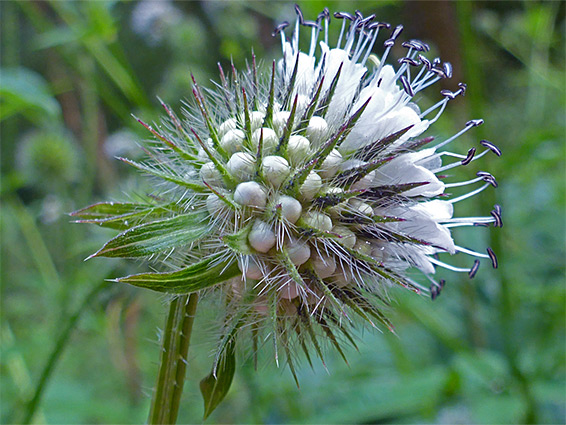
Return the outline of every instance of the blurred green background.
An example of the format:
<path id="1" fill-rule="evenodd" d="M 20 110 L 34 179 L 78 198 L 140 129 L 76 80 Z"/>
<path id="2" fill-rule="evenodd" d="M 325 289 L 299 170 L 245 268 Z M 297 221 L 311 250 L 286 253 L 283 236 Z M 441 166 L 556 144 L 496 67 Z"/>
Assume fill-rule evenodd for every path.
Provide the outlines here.
<path id="1" fill-rule="evenodd" d="M 243 68 L 252 50 L 267 63 L 279 55 L 279 39 L 270 37 L 275 23 L 294 19 L 293 2 L 143 1 L 120 2 L 2 1 L 0 99 L 1 151 L 1 395 L 0 417 L 3 423 L 21 423 L 30 409 L 30 401 L 40 381 L 44 390 L 33 421 L 37 423 L 140 423 L 146 420 L 159 352 L 158 333 L 164 321 L 166 298 L 148 291 L 100 282 L 144 269 L 145 264 L 107 259 L 83 260 L 113 234 L 103 229 L 70 223 L 67 213 L 100 200 L 127 200 L 125 193 L 144 192 L 145 180 L 113 157 L 118 156 L 140 157 L 138 142 L 149 136 L 130 114 L 155 122 L 162 114 L 156 95 L 178 110 L 191 92 L 190 73 L 204 86 L 217 79 L 217 61 Z M 457 206 L 457 215 L 486 214 L 496 202 L 503 206 L 503 229 L 456 229 L 456 237 L 472 248 L 494 247 L 501 267 L 493 272 L 485 263 L 475 280 L 439 271 L 449 283 L 435 303 L 413 294 L 395 293 L 396 303 L 391 314 L 398 336 L 363 330 L 359 352 L 350 349 L 348 366 L 330 353 L 327 373 L 321 365 L 299 367 L 300 390 L 285 367 L 278 370 L 268 352 L 261 357 L 257 373 L 248 358 L 241 361 L 231 392 L 207 423 L 565 423 L 565 335 L 565 2 L 503 2 L 299 1 L 308 20 L 324 9 L 376 13 L 379 20 L 406 26 L 402 38 L 420 38 L 434 46 L 432 51 L 453 64 L 455 77 L 443 86 L 454 90 L 458 81 L 468 82 L 468 95 L 452 102 L 433 130 L 441 139 L 457 132 L 469 118 L 485 118 L 485 124 L 461 137 L 453 149 L 463 152 L 485 137 L 504 150 L 502 158 L 487 157 L 475 168 L 490 170 L 501 185 Z M 197 384 L 211 368 L 211 335 L 217 334 L 213 302 L 202 302 L 199 309 L 179 423 L 200 423 L 202 403 Z M 438 96 L 438 86 L 426 95 Z"/>

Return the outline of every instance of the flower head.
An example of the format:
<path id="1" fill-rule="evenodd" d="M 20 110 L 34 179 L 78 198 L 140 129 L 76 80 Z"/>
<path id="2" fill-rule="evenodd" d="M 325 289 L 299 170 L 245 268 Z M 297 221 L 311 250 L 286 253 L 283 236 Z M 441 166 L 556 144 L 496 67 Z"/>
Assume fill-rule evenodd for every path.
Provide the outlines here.
<path id="1" fill-rule="evenodd" d="M 445 282 L 433 278 L 437 266 L 475 276 L 481 258 L 489 258 L 497 266 L 494 252 L 480 253 L 458 246 L 450 233 L 453 226 L 502 225 L 499 206 L 487 217 L 454 217 L 453 205 L 497 184 L 492 175 L 481 171 L 471 181 L 447 183 L 441 175 L 454 167 L 467 166 L 488 152 L 501 153 L 491 142 L 482 141 L 483 152 L 476 154 L 476 147 L 461 155 L 444 149 L 467 130 L 482 124 L 482 120 L 471 120 L 454 136 L 435 144 L 432 137 L 420 137 L 439 117 L 450 100 L 465 93 L 466 86 L 458 83 L 456 91 L 441 90 L 442 99 L 423 112 L 412 100 L 439 80 L 451 77 L 451 65 L 426 58 L 427 45 L 414 39 L 401 44 L 407 52 L 395 67 L 386 61 L 402 30 L 364 16 L 337 12 L 334 16 L 342 26 L 337 42 L 331 45 L 328 34 L 331 17 L 327 9 L 313 21 L 306 21 L 297 6 L 298 17 L 290 39 L 285 35 L 285 23 L 274 31 L 281 37 L 283 57 L 264 75 L 254 62 L 244 74 L 232 69 L 229 77 L 220 69 L 221 83 L 205 95 L 195 81 L 192 106 L 183 122 L 164 104 L 168 118 L 158 130 L 142 122 L 155 137 L 146 147 L 151 160 L 145 163 L 122 160 L 158 178 L 156 190 L 147 203 L 99 204 L 74 213 L 84 220 L 124 230 L 93 256 L 147 257 L 163 262 L 174 271 L 129 276 L 117 280 L 167 293 L 184 293 L 219 287 L 226 298 L 227 312 L 219 352 L 243 329 L 252 329 L 255 336 L 265 327 L 279 349 L 288 350 L 293 340 L 308 353 L 311 345 L 321 357 L 319 339 L 324 338 L 340 350 L 339 340 L 352 340 L 349 327 L 356 317 L 375 325 L 393 328 L 382 311 L 390 287 L 398 286 L 437 297 Z M 469 268 L 459 268 L 439 259 L 437 254 L 460 252 L 476 258 Z M 446 189 L 468 185 L 480 185 L 463 195 L 451 198 Z M 298 42 L 305 31 L 310 38 L 310 50 L 301 52 Z M 384 33 L 385 39 L 380 56 L 371 53 Z M 420 270 L 423 279 L 409 278 L 408 269 Z"/>

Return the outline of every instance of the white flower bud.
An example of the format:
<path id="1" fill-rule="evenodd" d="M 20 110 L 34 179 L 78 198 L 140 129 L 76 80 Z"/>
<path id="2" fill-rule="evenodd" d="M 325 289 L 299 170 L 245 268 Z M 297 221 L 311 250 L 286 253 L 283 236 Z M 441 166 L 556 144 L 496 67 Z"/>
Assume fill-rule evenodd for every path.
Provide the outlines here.
<path id="1" fill-rule="evenodd" d="M 310 246 L 306 242 L 293 239 L 290 240 L 285 243 L 287 253 L 292 263 L 297 267 L 305 263 L 309 259 L 311 252 Z"/>
<path id="2" fill-rule="evenodd" d="M 208 163 L 203 164 L 199 172 L 201 177 L 203 181 L 212 186 L 222 186 L 222 176 L 220 172 L 216 169 L 215 165 L 211 162 L 206 162 Z"/>
<path id="3" fill-rule="evenodd" d="M 295 166 L 302 163 L 307 159 L 310 148 L 310 144 L 308 139 L 302 136 L 298 135 L 294 135 L 289 138 L 287 149 L 287 155 L 291 164 Z"/>
<path id="4" fill-rule="evenodd" d="M 263 177 L 270 183 L 275 187 L 278 187 L 286 180 L 290 173 L 290 169 L 289 164 L 286 159 L 280 156 L 265 156 L 262 161 L 262 169 Z"/>
<path id="5" fill-rule="evenodd" d="M 263 187 L 256 182 L 252 181 L 248 181 L 239 184 L 236 188 L 234 194 L 234 201 L 241 205 L 246 206 L 264 208 L 266 204 L 267 200 L 267 196 L 265 191 Z"/>
<path id="6" fill-rule="evenodd" d="M 296 298 L 298 295 L 298 287 L 296 283 L 290 278 L 287 278 L 279 289 L 282 298 L 290 300 Z"/>
<path id="7" fill-rule="evenodd" d="M 311 263 L 317 275 L 322 279 L 326 278 L 334 274 L 336 267 L 336 261 L 333 255 L 327 255 L 323 252 L 319 254 L 319 253 L 313 251 L 311 259 Z"/>
<path id="8" fill-rule="evenodd" d="M 212 216 L 216 217 L 223 216 L 223 213 L 227 211 L 228 207 L 218 196 L 214 194 L 210 194 L 206 200 L 206 207 L 208 211 Z"/>
<path id="9" fill-rule="evenodd" d="M 355 284 L 351 276 L 347 274 L 345 274 L 345 270 L 337 270 L 333 277 L 332 281 L 337 287 L 341 288 L 349 286 L 353 283 Z"/>
<path id="10" fill-rule="evenodd" d="M 273 128 L 278 136 L 281 137 L 283 133 L 285 127 L 287 123 L 290 116 L 290 112 L 288 111 L 282 111 L 275 113 L 273 117 Z"/>
<path id="11" fill-rule="evenodd" d="M 253 111 L 250 115 L 251 132 L 253 133 L 253 132 L 262 127 L 265 116 L 265 114 L 261 112 L 257 111 Z"/>
<path id="12" fill-rule="evenodd" d="M 256 219 L 248 236 L 248 240 L 251 246 L 256 250 L 263 253 L 267 252 L 275 245 L 276 241 L 276 237 L 270 225 L 262 220 Z"/>
<path id="13" fill-rule="evenodd" d="M 235 152 L 231 157 L 226 165 L 226 169 L 230 172 L 230 174 L 236 178 L 241 181 L 248 180 L 253 176 L 255 169 L 255 159 L 251 154 L 243 152 Z"/>
<path id="14" fill-rule="evenodd" d="M 222 139 L 225 134 L 229 131 L 231 130 L 235 130 L 237 127 L 237 123 L 235 119 L 233 118 L 229 118 L 229 119 L 225 121 L 219 126 L 217 131 L 219 139 Z"/>
<path id="15" fill-rule="evenodd" d="M 323 178 L 328 179 L 332 178 L 337 172 L 343 160 L 342 156 L 338 150 L 333 149 L 324 161 L 320 167 L 319 173 Z"/>
<path id="16" fill-rule="evenodd" d="M 331 218 L 327 215 L 316 211 L 310 211 L 306 213 L 301 217 L 303 221 L 307 226 L 323 231 L 329 231 L 332 229 L 333 225 Z"/>
<path id="17" fill-rule="evenodd" d="M 365 240 L 357 240 L 353 248 L 355 250 L 359 253 L 363 255 L 370 256 L 371 254 L 372 249 L 372 245 L 369 241 Z"/>
<path id="18" fill-rule="evenodd" d="M 356 236 L 351 230 L 344 226 L 340 225 L 337 225 L 332 228 L 332 232 L 340 236 L 338 240 L 341 244 L 349 248 L 353 248 L 356 242 Z"/>
<path id="19" fill-rule="evenodd" d="M 306 136 L 310 141 L 313 146 L 318 146 L 327 137 L 328 133 L 328 125 L 324 118 L 317 116 L 313 116 L 309 121 L 309 123 L 306 129 Z"/>
<path id="20" fill-rule="evenodd" d="M 237 152 L 242 150 L 244 142 L 246 137 L 244 131 L 237 129 L 233 129 L 227 131 L 221 139 L 220 141 L 220 145 L 224 150 L 230 154 Z"/>
<path id="21" fill-rule="evenodd" d="M 385 247 L 383 246 L 378 245 L 374 243 L 370 254 L 374 258 L 379 261 L 383 261 L 386 257 Z"/>
<path id="22" fill-rule="evenodd" d="M 264 274 L 262 267 L 260 267 L 254 255 L 250 255 L 238 258 L 238 266 L 241 272 L 245 272 L 244 276 L 249 279 L 259 280 L 263 278 Z"/>
<path id="23" fill-rule="evenodd" d="M 275 149 L 279 143 L 279 138 L 273 129 L 265 127 L 255 130 L 252 134 L 252 143 L 255 149 L 259 148 L 258 147 L 261 134 L 263 130 L 263 143 L 262 147 L 264 155 L 268 154 L 273 153 Z"/>
<path id="24" fill-rule="evenodd" d="M 302 210 L 302 206 L 300 202 L 290 196 L 282 195 L 277 199 L 276 203 L 281 205 L 281 216 L 289 222 L 294 224 L 300 218 Z"/>
<path id="25" fill-rule="evenodd" d="M 312 200 L 317 193 L 318 193 L 322 186 L 322 180 L 320 176 L 316 173 L 311 171 L 305 180 L 302 186 L 300 187 L 299 192 L 303 200 L 307 201 Z"/>
<path id="26" fill-rule="evenodd" d="M 349 200 L 349 204 L 356 208 L 357 212 L 362 215 L 369 216 L 371 217 L 373 215 L 373 211 L 372 207 L 368 204 L 357 199 L 353 198 Z"/>

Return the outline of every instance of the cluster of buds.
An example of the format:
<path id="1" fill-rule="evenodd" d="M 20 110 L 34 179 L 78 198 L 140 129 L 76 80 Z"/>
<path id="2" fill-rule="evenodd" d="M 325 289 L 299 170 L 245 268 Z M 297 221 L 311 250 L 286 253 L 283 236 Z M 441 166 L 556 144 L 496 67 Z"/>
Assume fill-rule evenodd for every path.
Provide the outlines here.
<path id="1" fill-rule="evenodd" d="M 158 130 L 142 122 L 156 137 L 146 148 L 151 160 L 146 163 L 123 160 L 160 179 L 159 192 L 146 204 L 100 204 L 75 213 L 85 221 L 108 225 L 125 230 L 94 255 L 153 258 L 165 262 L 173 271 L 128 276 L 117 280 L 167 293 L 185 293 L 212 288 L 222 290 L 227 308 L 219 353 L 244 329 L 252 329 L 256 339 L 261 328 L 273 337 L 275 349 L 284 348 L 291 366 L 290 347 L 294 341 L 309 357 L 309 345 L 322 357 L 319 339 L 324 338 L 341 352 L 340 341 L 347 340 L 354 344 L 349 327 L 358 317 L 374 326 L 393 327 L 382 311 L 388 303 L 388 288 L 398 286 L 436 298 L 445 284 L 433 277 L 438 266 L 475 276 L 481 257 L 498 264 L 493 252 L 481 253 L 456 245 L 449 229 L 460 226 L 502 226 L 501 211 L 497 205 L 489 217 L 454 217 L 453 205 L 497 184 L 492 174 L 481 172 L 469 181 L 448 183 L 438 176 L 455 167 L 466 167 L 489 152 L 501 153 L 491 142 L 481 141 L 482 153 L 472 147 L 465 155 L 446 151 L 445 147 L 471 128 L 482 124 L 482 120 L 470 120 L 459 133 L 429 148 L 435 138 L 420 136 L 437 120 L 450 100 L 465 94 L 466 86 L 459 83 L 456 91 L 441 90 L 441 100 L 423 112 L 412 100 L 423 90 L 453 73 L 450 64 L 425 58 L 429 46 L 415 39 L 401 44 L 408 51 L 396 68 L 385 62 L 403 27 L 395 27 L 385 41 L 381 57 L 371 53 L 380 34 L 390 31 L 390 25 L 359 14 L 335 13 L 343 25 L 335 47 L 330 47 L 328 32 L 331 17 L 327 9 L 313 21 L 306 21 L 297 6 L 297 21 L 290 41 L 285 34 L 286 22 L 275 29 L 281 38 L 283 57 L 265 75 L 256 67 L 255 56 L 248 71 L 239 74 L 233 66 L 228 77 L 220 67 L 221 83 L 206 95 L 195 82 L 193 107 L 182 121 L 164 104 L 168 118 Z M 460 252 L 476 258 L 469 268 L 457 268 L 439 259 L 439 254 Z M 448 196 L 446 188 L 480 184 L 478 188 L 456 197 Z M 299 51 L 300 33 L 306 29 L 311 37 L 309 52 Z M 408 269 L 420 271 L 424 279 L 409 277 Z M 453 162 L 442 165 L 443 157 L 453 158 Z"/>

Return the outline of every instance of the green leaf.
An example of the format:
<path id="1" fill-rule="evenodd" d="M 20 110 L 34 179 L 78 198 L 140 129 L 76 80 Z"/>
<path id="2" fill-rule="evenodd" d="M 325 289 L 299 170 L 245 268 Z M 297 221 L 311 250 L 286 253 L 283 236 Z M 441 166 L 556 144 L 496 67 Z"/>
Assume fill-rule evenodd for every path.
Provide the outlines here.
<path id="1" fill-rule="evenodd" d="M 189 244 L 198 240 L 207 234 L 211 228 L 206 214 L 197 214 L 191 213 L 143 224 L 133 227 L 120 234 L 109 241 L 97 252 L 88 258 L 100 256 L 132 258 L 151 255 Z"/>
<path id="2" fill-rule="evenodd" d="M 231 235 L 226 235 L 222 237 L 222 242 L 229 248 L 236 253 L 242 255 L 250 255 L 254 254 L 254 253 L 248 243 L 248 236 L 252 228 L 252 223 L 250 223 L 237 232 Z"/>
<path id="3" fill-rule="evenodd" d="M 51 94 L 48 84 L 42 76 L 26 68 L 2 68 L 0 71 L 2 78 L 2 83 L 0 86 L 0 121 L 18 113 L 22 113 L 29 119 L 34 122 L 56 122 L 60 120 L 61 116 L 61 109 L 59 104 Z"/>
<path id="4" fill-rule="evenodd" d="M 204 411 L 203 420 L 206 420 L 225 397 L 229 390 L 232 383 L 236 367 L 235 350 L 235 340 L 231 339 L 222 353 L 220 361 L 217 367 L 206 377 L 200 381 L 200 388 L 204 401 Z"/>
<path id="5" fill-rule="evenodd" d="M 231 260 L 219 261 L 221 255 L 219 254 L 210 258 L 177 271 L 165 273 L 147 273 L 132 275 L 116 279 L 117 282 L 126 283 L 136 286 L 150 289 L 155 291 L 175 294 L 184 293 L 192 293 L 213 286 L 238 275 L 241 274 L 236 262 Z"/>
<path id="6" fill-rule="evenodd" d="M 151 221 L 162 216 L 173 209 L 175 205 L 158 206 L 147 204 L 135 203 L 100 202 L 71 213 L 70 215 L 74 217 L 79 217 L 82 219 L 74 221 L 77 223 L 86 223 L 97 224 L 104 227 L 121 230 L 125 230 L 132 227 L 133 223 L 138 224 L 145 222 Z"/>

